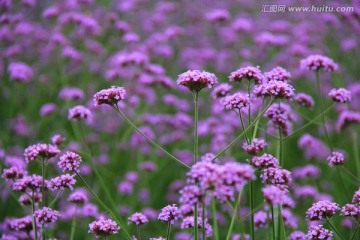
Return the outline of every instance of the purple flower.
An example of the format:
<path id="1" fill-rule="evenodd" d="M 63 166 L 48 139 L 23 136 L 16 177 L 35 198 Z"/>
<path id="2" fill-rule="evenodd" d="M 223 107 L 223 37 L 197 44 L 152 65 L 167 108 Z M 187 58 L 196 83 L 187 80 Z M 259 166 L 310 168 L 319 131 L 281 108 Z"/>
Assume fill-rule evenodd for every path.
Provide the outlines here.
<path id="1" fill-rule="evenodd" d="M 42 207 L 44 208 L 35 211 L 34 215 L 36 219 L 36 221 L 40 224 L 48 224 L 54 222 L 56 222 L 59 217 L 61 216 L 60 212 L 47 207 Z"/>
<path id="2" fill-rule="evenodd" d="M 87 108 L 81 105 L 77 105 L 69 110 L 68 119 L 71 120 L 85 120 L 90 123 L 92 121 L 93 117 L 91 111 Z"/>
<path id="3" fill-rule="evenodd" d="M 187 173 L 188 179 L 188 183 L 191 184 L 199 183 L 200 188 L 204 190 L 209 190 L 214 188 L 219 183 L 220 179 L 220 167 L 216 164 L 209 162 L 199 162 L 192 166 L 191 170 Z"/>
<path id="4" fill-rule="evenodd" d="M 89 224 L 89 229 L 88 233 L 94 234 L 96 236 L 96 240 L 97 239 L 104 237 L 108 237 L 108 236 L 116 234 L 120 229 L 116 222 L 110 219 L 108 219 L 100 218 L 100 219 Z"/>
<path id="5" fill-rule="evenodd" d="M 47 103 L 43 105 L 40 110 L 40 115 L 43 116 L 47 116 L 51 114 L 56 111 L 57 106 L 55 105 L 57 104 L 51 103 Z"/>
<path id="6" fill-rule="evenodd" d="M 51 180 L 52 188 L 54 189 L 63 190 L 66 188 L 70 188 L 68 189 L 73 190 L 73 186 L 76 182 L 76 181 L 72 175 L 68 174 L 63 174 L 65 175 L 61 175 L 52 179 Z"/>
<path id="7" fill-rule="evenodd" d="M 238 190 L 245 184 L 249 181 L 252 181 L 256 179 L 256 177 L 254 173 L 254 170 L 252 166 L 248 164 L 244 164 L 235 162 L 230 162 L 225 164 L 221 167 L 220 172 L 221 179 L 225 185 L 234 187 Z"/>
<path id="8" fill-rule="evenodd" d="M 28 164 L 33 161 L 38 157 L 42 157 L 45 159 L 49 159 L 56 156 L 61 151 L 56 147 L 58 146 L 47 144 L 37 144 L 33 145 L 30 145 L 29 147 L 25 149 L 24 154 L 25 160 L 27 164 Z"/>
<path id="9" fill-rule="evenodd" d="M 284 169 L 276 168 L 270 167 L 272 168 L 266 168 L 261 175 L 262 181 L 265 185 L 266 184 L 276 185 L 282 188 L 285 188 L 292 182 L 291 173 L 290 171 Z"/>
<path id="10" fill-rule="evenodd" d="M 305 70 L 318 71 L 322 69 L 324 69 L 324 71 L 331 72 L 335 71 L 338 69 L 338 65 L 331 59 L 325 56 L 319 55 L 311 55 L 305 59 L 301 60 L 300 67 Z"/>
<path id="11" fill-rule="evenodd" d="M 174 203 L 173 205 L 169 205 L 161 209 L 161 211 L 158 217 L 159 220 L 166 222 L 170 222 L 170 224 L 174 224 L 176 220 L 177 220 L 181 217 L 181 213 L 177 206 Z"/>
<path id="12" fill-rule="evenodd" d="M 360 122 L 360 114 L 359 112 L 347 111 L 342 111 L 340 114 L 340 115 L 337 122 L 336 123 L 336 128 L 339 132 L 344 129 L 348 126 L 352 124 L 359 124 Z"/>
<path id="13" fill-rule="evenodd" d="M 33 228 L 32 221 L 32 217 L 30 216 L 24 216 L 26 217 L 11 219 L 9 223 L 10 227 L 10 229 L 17 231 L 30 232 Z M 2 237 L 1 239 L 3 239 Z"/>
<path id="14" fill-rule="evenodd" d="M 233 110 L 237 109 L 239 110 L 244 107 L 245 108 L 249 106 L 250 104 L 250 100 L 249 96 L 246 95 L 241 93 L 235 93 L 235 94 L 228 96 L 224 97 L 221 102 L 226 110 Z"/>
<path id="15" fill-rule="evenodd" d="M 84 98 L 84 93 L 81 89 L 73 87 L 66 87 L 61 90 L 59 94 L 60 99 L 69 100 L 83 100 Z"/>
<path id="16" fill-rule="evenodd" d="M 142 225 L 148 222 L 148 220 L 146 216 L 144 214 L 136 212 L 137 213 L 132 214 L 128 219 L 128 224 L 132 224 L 133 223 L 137 225 Z"/>
<path id="17" fill-rule="evenodd" d="M 259 67 L 255 67 L 250 66 L 242 68 L 241 68 L 231 73 L 229 77 L 230 82 L 240 82 L 245 79 L 246 79 L 249 81 L 254 80 L 255 84 L 259 84 L 263 83 L 263 80 L 264 78 L 260 71 Z"/>
<path id="18" fill-rule="evenodd" d="M 353 197 L 352 202 L 356 204 L 359 204 L 360 206 L 360 189 L 357 191 L 356 191 Z"/>
<path id="19" fill-rule="evenodd" d="M 150 161 L 145 161 L 147 162 L 141 162 L 143 163 L 139 164 L 139 169 L 142 171 L 149 172 L 153 172 L 157 170 L 157 165 L 154 163 Z"/>
<path id="20" fill-rule="evenodd" d="M 230 14 L 227 10 L 223 9 L 214 9 L 216 10 L 212 10 L 205 15 L 206 20 L 212 23 L 216 23 L 218 22 L 220 23 L 228 21 L 230 18 Z"/>
<path id="21" fill-rule="evenodd" d="M 57 164 L 58 166 L 63 172 L 68 171 L 75 171 L 75 172 L 79 170 L 80 164 L 82 161 L 81 156 L 73 152 L 67 151 L 66 153 L 61 156 L 59 161 Z"/>
<path id="22" fill-rule="evenodd" d="M 321 173 L 319 168 L 318 167 L 314 165 L 309 164 L 302 167 L 297 167 L 293 169 L 292 174 L 295 179 L 299 179 L 299 180 L 307 178 L 314 179 L 315 179 L 319 178 Z"/>
<path id="23" fill-rule="evenodd" d="M 270 81 L 257 86 L 254 88 L 253 92 L 256 96 L 261 97 L 259 96 L 268 97 L 266 96 L 282 99 L 290 99 L 294 97 L 295 93 L 294 94 L 295 89 L 290 85 L 284 82 L 278 81 Z"/>
<path id="24" fill-rule="evenodd" d="M 352 204 L 346 204 L 346 205 L 342 207 L 340 215 L 343 216 L 352 216 L 357 218 L 360 217 L 360 207 L 356 205 Z"/>
<path id="25" fill-rule="evenodd" d="M 266 202 L 274 206 L 275 205 L 282 204 L 285 194 L 284 190 L 280 189 L 279 187 L 270 185 L 271 186 L 269 186 L 262 188 L 263 195 Z"/>
<path id="26" fill-rule="evenodd" d="M 259 211 L 254 214 L 254 224 L 256 229 L 260 228 L 264 226 L 265 226 L 267 220 L 267 216 L 266 212 L 262 211 Z"/>
<path id="27" fill-rule="evenodd" d="M 8 181 L 9 180 L 14 180 L 23 178 L 26 174 L 27 176 L 27 171 L 23 170 L 21 167 L 13 166 L 13 167 L 6 169 L 3 170 L 3 174 L 0 176 L 4 179 Z"/>
<path id="28" fill-rule="evenodd" d="M 213 74 L 205 71 L 195 70 L 190 70 L 181 74 L 180 74 L 177 80 L 177 84 L 180 85 L 188 87 L 191 91 L 193 91 L 198 92 L 204 88 L 210 88 L 214 85 L 218 83 L 216 76 Z"/>
<path id="29" fill-rule="evenodd" d="M 300 231 L 295 231 L 291 233 L 288 239 L 291 240 L 306 240 L 306 236 L 305 233 L 304 233 Z"/>
<path id="30" fill-rule="evenodd" d="M 186 186 L 182 189 L 179 192 L 181 196 L 179 200 L 180 203 L 185 204 L 193 205 L 201 201 L 203 197 L 200 188 L 194 185 L 189 185 L 191 186 Z"/>
<path id="31" fill-rule="evenodd" d="M 13 190 L 18 191 L 24 192 L 28 189 L 32 191 L 39 192 L 41 191 L 42 185 L 42 177 L 38 175 L 33 174 L 33 175 L 23 177 L 22 179 L 18 179 L 14 184 L 13 186 Z M 45 181 L 45 188 L 47 189 L 51 188 L 51 187 L 47 181 Z"/>
<path id="32" fill-rule="evenodd" d="M 20 204 L 22 204 L 24 206 L 29 206 L 33 203 L 32 202 L 33 199 L 35 204 L 38 203 L 42 202 L 42 194 L 38 192 L 31 192 L 33 191 L 21 195 L 18 200 Z M 30 195 L 30 199 L 29 197 Z"/>
<path id="33" fill-rule="evenodd" d="M 331 218 L 336 212 L 340 210 L 338 204 L 328 201 L 319 201 L 315 203 L 313 203 L 312 207 L 309 208 L 306 213 L 307 219 L 311 221 L 319 220 L 323 220 L 327 218 Z"/>
<path id="34" fill-rule="evenodd" d="M 30 81 L 33 77 L 33 70 L 27 64 L 19 62 L 12 62 L 8 67 L 8 71 L 11 79 L 15 81 L 26 82 Z"/>
<path id="35" fill-rule="evenodd" d="M 267 145 L 267 143 L 262 139 L 254 138 L 251 144 L 249 144 L 246 142 L 244 142 L 243 146 L 242 146 L 245 151 L 250 155 L 251 155 L 255 156 L 259 154 L 259 152 L 263 151 Z"/>
<path id="36" fill-rule="evenodd" d="M 291 74 L 283 68 L 278 66 L 271 70 L 272 71 L 266 72 L 264 74 L 265 78 L 268 82 L 271 81 L 276 81 L 289 82 L 291 78 Z"/>
<path id="37" fill-rule="evenodd" d="M 228 84 L 224 83 L 222 84 L 218 85 L 220 86 L 215 87 L 211 94 L 211 96 L 215 99 L 223 98 L 224 97 L 228 95 L 229 95 L 230 92 L 232 88 L 232 86 Z"/>
<path id="38" fill-rule="evenodd" d="M 295 101 L 299 104 L 304 107 L 311 108 L 315 105 L 315 103 L 312 97 L 311 96 L 304 93 L 298 93 L 295 97 Z"/>
<path id="39" fill-rule="evenodd" d="M 95 94 L 93 98 L 94 104 L 96 106 L 102 105 L 103 104 L 114 105 L 121 101 L 122 100 L 124 100 L 126 96 L 126 92 L 124 88 L 122 87 L 112 86 L 112 87 L 108 89 L 104 89 L 96 93 Z"/>
<path id="40" fill-rule="evenodd" d="M 191 216 L 184 218 L 182 223 L 181 225 L 181 229 L 189 229 L 194 228 L 195 223 L 194 222 L 194 216 Z M 213 233 L 213 231 L 211 225 L 209 224 L 207 219 L 205 219 L 205 227 L 206 235 L 207 237 L 211 237 Z M 198 217 L 198 228 L 201 229 L 203 228 L 203 222 L 201 217 Z"/>
<path id="41" fill-rule="evenodd" d="M 306 239 L 311 240 L 328 240 L 332 239 L 333 233 L 330 231 L 322 227 L 324 226 L 321 225 L 318 225 L 314 226 L 310 226 L 310 227 L 307 234 L 306 235 Z"/>
<path id="42" fill-rule="evenodd" d="M 329 92 L 329 96 L 331 97 L 333 101 L 340 103 L 344 103 L 352 101 L 351 100 L 351 92 L 343 88 L 336 89 L 334 88 Z"/>
<path id="43" fill-rule="evenodd" d="M 86 191 L 84 189 L 80 188 L 75 190 L 69 195 L 69 196 L 67 200 L 72 203 L 79 204 L 83 204 L 88 202 L 88 195 Z"/>
<path id="44" fill-rule="evenodd" d="M 337 166 L 342 166 L 344 163 L 345 158 L 343 154 L 339 152 L 332 152 L 332 154 L 326 159 L 329 161 L 329 165 L 330 167 Z"/>
<path id="45" fill-rule="evenodd" d="M 257 156 L 254 156 L 252 159 L 252 165 L 256 168 L 260 170 L 262 170 L 266 168 L 277 168 L 279 167 L 279 163 L 277 158 L 276 158 L 270 154 L 265 154 L 259 157 Z"/>
<path id="46" fill-rule="evenodd" d="M 67 138 L 60 136 L 62 135 L 56 134 L 52 136 L 51 139 L 52 144 L 56 145 L 57 146 L 61 145 L 66 139 Z"/>

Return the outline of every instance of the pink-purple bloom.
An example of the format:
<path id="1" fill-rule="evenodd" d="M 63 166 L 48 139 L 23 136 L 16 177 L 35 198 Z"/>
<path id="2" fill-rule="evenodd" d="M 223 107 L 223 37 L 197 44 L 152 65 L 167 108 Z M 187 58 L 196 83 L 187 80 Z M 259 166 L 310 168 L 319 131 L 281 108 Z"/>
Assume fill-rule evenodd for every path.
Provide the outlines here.
<path id="1" fill-rule="evenodd" d="M 173 205 L 169 205 L 161 209 L 161 211 L 158 217 L 158 219 L 164 222 L 169 222 L 170 224 L 174 224 L 176 220 L 177 220 L 181 217 L 181 213 L 178 207 L 174 204 Z"/>
<path id="2" fill-rule="evenodd" d="M 276 67 L 270 71 L 269 72 L 265 72 L 264 75 L 265 79 L 269 82 L 270 81 L 276 81 L 289 82 L 291 78 L 291 74 L 286 70 L 284 68 L 277 66 L 279 67 Z"/>
<path id="3" fill-rule="evenodd" d="M 79 105 L 74 107 L 69 110 L 68 119 L 71 120 L 84 120 L 88 122 L 91 122 L 93 118 L 93 116 L 90 110 L 87 108 L 81 105 Z"/>
<path id="4" fill-rule="evenodd" d="M 300 64 L 302 69 L 314 71 L 318 71 L 322 69 L 325 71 L 330 72 L 332 72 L 337 71 L 338 67 L 338 65 L 331 59 L 325 56 L 319 55 L 310 55 L 310 56 L 302 60 L 301 59 L 301 64 Z"/>
<path id="5" fill-rule="evenodd" d="M 45 159 L 49 159 L 56 156 L 61 151 L 56 147 L 58 146 L 47 144 L 42 144 L 38 143 L 40 144 L 30 145 L 29 147 L 25 149 L 24 154 L 25 159 L 28 164 L 33 161 L 38 157 L 41 157 Z"/>
<path id="6" fill-rule="evenodd" d="M 147 217 L 144 214 L 137 212 L 133 214 L 128 218 L 128 224 L 142 225 L 148 222 L 148 221 Z"/>
<path id="7" fill-rule="evenodd" d="M 59 161 L 57 164 L 58 166 L 63 172 L 68 171 L 78 171 L 79 168 L 82 161 L 81 156 L 73 152 L 69 151 L 66 152 L 66 153 L 61 156 L 60 155 Z"/>
<path id="8" fill-rule="evenodd" d="M 328 201 L 319 201 L 315 203 L 306 211 L 307 219 L 311 221 L 320 220 L 325 220 L 332 217 L 337 212 L 340 210 L 338 204 Z"/>
<path id="9" fill-rule="evenodd" d="M 329 92 L 329 96 L 331 97 L 333 101 L 340 103 L 344 103 L 352 101 L 351 100 L 351 92 L 343 88 L 336 89 L 334 88 Z"/>
<path id="10" fill-rule="evenodd" d="M 262 151 L 264 150 L 267 145 L 267 143 L 262 139 L 254 138 L 252 142 L 253 143 L 250 143 L 244 142 L 243 146 L 242 146 L 245 151 L 250 155 L 256 156 L 257 155 Z"/>
<path id="11" fill-rule="evenodd" d="M 199 92 L 201 89 L 206 88 L 212 88 L 213 86 L 214 85 L 218 83 L 218 81 L 215 75 L 211 73 L 205 71 L 195 70 L 190 70 L 181 74 L 180 74 L 177 80 L 177 84 L 180 85 L 187 87 L 192 91 Z"/>
<path id="12" fill-rule="evenodd" d="M 231 73 L 229 77 L 230 82 L 240 82 L 247 78 L 248 81 L 252 81 L 252 80 L 256 83 L 254 84 L 259 84 L 263 83 L 264 77 L 261 72 L 259 68 L 259 67 L 248 66 L 248 67 L 239 68 L 239 69 Z"/>
<path id="13" fill-rule="evenodd" d="M 96 236 L 96 240 L 97 239 L 104 237 L 108 237 L 108 236 L 116 234 L 120 229 L 116 222 L 110 219 L 108 219 L 100 218 L 100 219 L 89 224 L 89 228 L 88 233 L 94 234 Z"/>
<path id="14" fill-rule="evenodd" d="M 104 89 L 96 93 L 93 98 L 94 104 L 96 106 L 103 105 L 101 104 L 115 105 L 119 102 L 125 99 L 126 95 L 126 92 L 124 88 L 122 87 L 114 86 L 110 87 L 112 88 Z"/>
<path id="15" fill-rule="evenodd" d="M 306 239 L 311 240 L 328 240 L 332 239 L 333 233 L 329 230 L 322 227 L 324 226 L 320 225 L 316 225 L 314 226 L 310 226 L 308 231 L 306 235 Z"/>
<path id="16" fill-rule="evenodd" d="M 51 180 L 51 184 L 53 189 L 62 190 L 63 190 L 66 188 L 73 190 L 73 186 L 76 182 L 76 181 L 73 175 L 67 174 L 63 174 L 65 175 L 61 175 L 52 179 Z"/>
<path id="17" fill-rule="evenodd" d="M 294 98 L 297 103 L 304 107 L 311 108 L 315 105 L 315 103 L 312 97 L 311 96 L 304 93 L 300 93 L 296 94 L 295 98 Z"/>
<path id="18" fill-rule="evenodd" d="M 330 167 L 337 166 L 342 166 L 344 163 L 345 159 L 344 154 L 340 152 L 335 152 L 335 151 L 326 159 L 329 161 L 329 165 Z"/>
<path id="19" fill-rule="evenodd" d="M 35 217 L 37 222 L 40 224 L 46 224 L 44 225 L 51 223 L 56 222 L 61 215 L 59 211 L 55 210 L 52 209 L 47 207 L 42 207 L 44 208 L 35 211 L 34 214 Z"/>
<path id="20" fill-rule="evenodd" d="M 223 98 L 222 101 L 221 101 L 225 109 L 229 110 L 233 110 L 237 109 L 240 110 L 241 108 L 245 108 L 249 106 L 250 104 L 250 99 L 248 95 L 246 94 L 239 93 L 235 93 L 235 94 L 230 95 Z"/>

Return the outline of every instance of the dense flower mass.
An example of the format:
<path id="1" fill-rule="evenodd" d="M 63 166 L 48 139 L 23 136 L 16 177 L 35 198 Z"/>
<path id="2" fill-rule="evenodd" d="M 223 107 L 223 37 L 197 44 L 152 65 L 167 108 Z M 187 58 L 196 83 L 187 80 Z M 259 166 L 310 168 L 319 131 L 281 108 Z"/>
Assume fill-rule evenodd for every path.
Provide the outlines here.
<path id="1" fill-rule="evenodd" d="M 181 74 L 180 74 L 177 80 L 177 84 L 180 85 L 187 87 L 192 91 L 199 92 L 201 89 L 206 88 L 210 88 L 214 85 L 218 83 L 218 81 L 215 75 L 211 73 L 205 71 L 195 70 L 190 70 Z"/>
<path id="2" fill-rule="evenodd" d="M 83 120 L 81 119 L 88 121 L 86 122 L 91 122 L 93 118 L 91 111 L 87 108 L 83 106 L 79 105 L 74 107 L 69 110 L 68 119 L 71 120 Z"/>
<path id="3" fill-rule="evenodd" d="M 268 72 L 266 72 L 265 71 L 264 76 L 268 82 L 272 81 L 276 81 L 289 82 L 291 78 L 291 74 L 286 70 L 283 68 L 278 66 L 278 67 L 275 68 Z"/>
<path id="4" fill-rule="evenodd" d="M 274 81 L 274 80 L 262 84 L 255 87 L 253 93 L 257 96 L 271 97 L 275 98 L 284 99 L 290 99 L 294 97 L 295 93 L 295 89 L 289 84 L 285 82 L 279 81 Z"/>
<path id="5" fill-rule="evenodd" d="M 77 154 L 73 152 L 69 151 L 67 152 L 61 156 L 60 155 L 59 161 L 57 164 L 60 169 L 64 172 L 67 171 L 77 171 L 79 168 L 82 161 L 81 157 Z"/>
<path id="6" fill-rule="evenodd" d="M 327 218 L 331 218 L 336 212 L 340 210 L 338 204 L 328 201 L 321 201 L 314 203 L 311 208 L 310 207 L 306 213 L 308 219 L 311 221 L 318 220 L 322 220 Z"/>
<path id="7" fill-rule="evenodd" d="M 254 155 L 255 156 L 259 154 L 260 152 L 264 150 L 267 145 L 267 143 L 262 139 L 254 138 L 251 144 L 246 142 L 244 142 L 243 146 L 242 146 L 245 151 L 250 155 Z"/>
<path id="8" fill-rule="evenodd" d="M 129 224 L 142 225 L 148 222 L 148 220 L 146 216 L 144 214 L 136 212 L 137 213 L 132 214 L 128 219 L 128 222 Z"/>
<path id="9" fill-rule="evenodd" d="M 28 189 L 29 190 L 37 192 L 40 192 L 42 187 L 42 182 L 43 178 L 41 176 L 33 174 L 33 175 L 22 177 L 24 178 L 19 179 L 15 182 L 13 186 L 13 190 L 18 191 L 24 192 L 25 191 Z M 50 187 L 49 186 L 48 182 L 45 182 L 46 188 Z"/>
<path id="10" fill-rule="evenodd" d="M 287 170 L 273 167 L 272 167 L 264 169 L 264 170 L 260 177 L 262 178 L 262 182 L 268 184 L 275 185 L 286 188 L 292 181 L 291 172 Z"/>
<path id="11" fill-rule="evenodd" d="M 341 103 L 345 103 L 351 101 L 351 92 L 343 88 L 338 88 L 340 89 L 333 89 L 329 92 L 329 96 L 333 99 L 333 101 Z"/>
<path id="12" fill-rule="evenodd" d="M 343 154 L 339 152 L 333 152 L 327 159 L 329 162 L 329 166 L 333 167 L 334 166 L 342 166 L 344 163 L 345 158 Z"/>
<path id="13" fill-rule="evenodd" d="M 252 165 L 256 168 L 260 170 L 267 168 L 275 168 L 275 169 L 279 167 L 279 163 L 277 158 L 276 158 L 270 154 L 264 154 L 264 155 L 257 157 L 259 156 L 254 156 L 252 159 Z"/>
<path id="14" fill-rule="evenodd" d="M 318 225 L 314 226 L 310 226 L 309 229 L 308 233 L 306 234 L 306 238 L 310 240 L 328 240 L 332 239 L 333 233 L 330 231 L 322 227 L 324 226 L 321 225 Z"/>
<path id="15" fill-rule="evenodd" d="M 76 179 L 75 181 L 74 176 L 72 176 L 69 174 L 64 174 L 66 175 L 61 175 L 52 179 L 51 180 L 51 184 L 53 189 L 63 190 L 66 188 L 73 190 L 73 186 L 76 182 Z"/>
<path id="16" fill-rule="evenodd" d="M 110 219 L 108 219 L 100 218 L 100 219 L 89 224 L 89 228 L 88 233 L 94 234 L 96 236 L 96 240 L 97 239 L 104 237 L 108 237 L 108 236 L 116 234 L 120 229 L 116 222 Z"/>
<path id="17" fill-rule="evenodd" d="M 60 216 L 61 215 L 59 211 L 46 207 L 43 208 L 35 211 L 34 215 L 36 219 L 37 222 L 41 224 L 47 224 L 52 223 L 57 221 Z"/>
<path id="18" fill-rule="evenodd" d="M 170 222 L 170 224 L 174 224 L 176 220 L 177 220 L 181 217 L 181 213 L 177 206 L 174 203 L 173 205 L 169 205 L 161 209 L 161 211 L 158 217 L 159 220 L 166 222 Z"/>
<path id="19" fill-rule="evenodd" d="M 301 61 L 301 68 L 306 70 L 317 71 L 321 70 L 322 69 L 325 71 L 329 72 L 333 72 L 338 70 L 338 65 L 331 59 L 325 56 L 319 55 L 310 55 L 310 56 L 302 60 Z"/>
<path id="20" fill-rule="evenodd" d="M 27 163 L 29 163 L 33 161 L 38 157 L 42 157 L 46 159 L 48 159 L 56 156 L 60 151 L 56 146 L 48 144 L 34 144 L 36 145 L 32 145 L 26 148 L 24 152 L 24 156 Z"/>
<path id="21" fill-rule="evenodd" d="M 230 82 L 240 82 L 247 79 L 247 80 L 251 81 L 252 80 L 256 83 L 254 84 L 259 84 L 263 83 L 264 78 L 259 68 L 260 67 L 256 67 L 248 66 L 249 67 L 240 68 L 237 70 L 231 73 L 229 77 Z"/>
<path id="22" fill-rule="evenodd" d="M 241 93 L 236 93 L 234 94 L 223 98 L 222 103 L 223 104 L 225 109 L 230 110 L 245 108 L 249 106 L 250 104 L 250 100 L 249 96 L 246 95 Z"/>
<path id="23" fill-rule="evenodd" d="M 103 105 L 101 104 L 115 105 L 119 102 L 125 99 L 126 95 L 126 91 L 123 87 L 113 86 L 112 87 L 108 89 L 104 89 L 96 93 L 95 94 L 93 98 L 94 104 L 96 106 Z"/>
<path id="24" fill-rule="evenodd" d="M 33 229 L 32 221 L 32 217 L 30 216 L 24 216 L 26 217 L 19 218 L 15 218 L 10 220 L 9 224 L 11 229 L 16 231 L 20 231 L 29 232 Z"/>

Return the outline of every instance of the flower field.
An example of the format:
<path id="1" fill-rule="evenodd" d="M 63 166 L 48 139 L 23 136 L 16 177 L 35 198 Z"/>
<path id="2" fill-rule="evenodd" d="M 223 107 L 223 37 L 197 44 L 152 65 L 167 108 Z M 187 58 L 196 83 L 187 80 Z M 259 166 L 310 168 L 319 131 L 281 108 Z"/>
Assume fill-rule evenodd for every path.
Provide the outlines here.
<path id="1" fill-rule="evenodd" d="M 277 240 L 360 239 L 360 62 L 360 5 L 358 1 L 273 0 L 269 1 L 227 0 L 221 1 L 191 0 L 74 0 L 52 1 L 28 0 L 0 0 L 0 182 L 0 240 L 26 239 L 43 240 L 57 239 L 74 240 L 80 239 L 225 240 Z"/>

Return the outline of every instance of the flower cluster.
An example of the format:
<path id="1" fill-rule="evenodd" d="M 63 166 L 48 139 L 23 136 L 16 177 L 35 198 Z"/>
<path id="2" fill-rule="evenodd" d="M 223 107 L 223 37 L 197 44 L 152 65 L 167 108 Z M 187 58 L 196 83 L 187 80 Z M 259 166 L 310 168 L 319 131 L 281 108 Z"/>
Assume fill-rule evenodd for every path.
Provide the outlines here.
<path id="1" fill-rule="evenodd" d="M 264 78 L 259 68 L 260 67 L 247 66 L 249 67 L 240 68 L 237 70 L 231 73 L 229 77 L 230 82 L 240 82 L 246 79 L 250 81 L 254 80 L 255 84 L 259 84 L 263 83 Z"/>
<path id="2" fill-rule="evenodd" d="M 27 163 L 29 163 L 33 161 L 38 157 L 41 157 L 45 159 L 49 159 L 56 156 L 56 155 L 60 153 L 60 151 L 57 147 L 57 146 L 49 144 L 42 144 L 38 143 L 40 144 L 31 145 L 25 149 L 24 154 L 25 159 Z"/>
<path id="3" fill-rule="evenodd" d="M 329 96 L 331 97 L 333 101 L 337 102 L 342 103 L 350 102 L 351 100 L 351 92 L 343 88 L 338 88 L 340 89 L 333 89 L 329 92 Z"/>
<path id="4" fill-rule="evenodd" d="M 326 159 L 329 161 L 329 165 L 330 167 L 337 166 L 342 166 L 344 163 L 345 158 L 343 154 L 339 152 L 334 152 Z"/>
<path id="5" fill-rule="evenodd" d="M 328 201 L 319 201 L 315 203 L 307 210 L 306 215 L 308 220 L 312 221 L 319 220 L 323 220 L 329 218 L 331 218 L 336 212 L 340 210 L 338 204 Z"/>
<path id="6" fill-rule="evenodd" d="M 104 89 L 96 93 L 93 98 L 94 104 L 96 106 L 98 106 L 104 104 L 111 105 L 115 105 L 122 100 L 124 100 L 126 96 L 126 91 L 123 87 L 113 86 L 112 87 L 108 89 Z"/>
<path id="7" fill-rule="evenodd" d="M 81 157 L 77 154 L 73 152 L 69 151 L 66 152 L 66 153 L 61 156 L 60 155 L 59 161 L 57 164 L 58 166 L 63 172 L 68 171 L 74 171 L 74 172 L 78 171 L 79 168 L 82 161 Z"/>
<path id="8" fill-rule="evenodd" d="M 96 240 L 97 239 L 104 237 L 108 237 L 108 236 L 116 234 L 120 229 L 116 222 L 110 219 L 108 219 L 100 218 L 100 219 L 89 224 L 89 228 L 88 233 L 94 234 L 96 236 Z"/>
<path id="9" fill-rule="evenodd" d="M 169 205 L 161 209 L 161 211 L 158 217 L 159 220 L 166 222 L 170 222 L 170 224 L 174 224 L 176 220 L 177 220 L 181 217 L 181 213 L 177 206 L 174 203 L 173 205 Z"/>
<path id="10" fill-rule="evenodd" d="M 325 56 L 319 55 L 311 55 L 306 58 L 302 60 L 301 61 L 301 68 L 306 70 L 317 71 L 323 69 L 324 71 L 331 72 L 337 71 L 338 67 L 338 65 L 331 59 Z"/>
<path id="11" fill-rule="evenodd" d="M 44 208 L 35 211 L 34 214 L 35 217 L 37 222 L 41 224 L 50 224 L 48 223 L 56 222 L 61 215 L 60 212 L 47 207 L 42 207 Z"/>
<path id="12" fill-rule="evenodd" d="M 320 240 L 318 239 L 324 240 L 328 240 L 332 239 L 333 233 L 330 231 L 322 227 L 324 226 L 320 225 L 317 225 L 315 226 L 310 226 L 310 227 L 307 234 L 306 235 L 306 239 L 313 240 Z"/>
<path id="13" fill-rule="evenodd" d="M 250 143 L 244 142 L 243 146 L 242 146 L 245 151 L 250 155 L 256 156 L 257 155 L 262 151 L 264 150 L 267 145 L 267 143 L 262 139 L 254 138 L 252 142 L 253 143 Z"/>
<path id="14" fill-rule="evenodd" d="M 261 156 L 254 156 L 251 161 L 251 164 L 256 168 L 260 170 L 262 170 L 268 168 L 278 168 L 279 166 L 279 162 L 277 158 L 276 158 L 270 154 L 265 154 Z"/>
<path id="15" fill-rule="evenodd" d="M 63 190 L 66 188 L 73 190 L 73 186 L 76 182 L 76 181 L 73 176 L 69 174 L 64 174 L 66 175 L 61 175 L 56 177 L 52 179 L 51 180 L 51 184 L 53 189 L 62 190 Z"/>
<path id="16" fill-rule="evenodd" d="M 90 123 L 92 122 L 93 118 L 91 111 L 87 108 L 83 106 L 79 105 L 74 107 L 69 110 L 68 119 L 71 120 L 85 120 Z"/>
<path id="17" fill-rule="evenodd" d="M 276 67 L 270 71 L 269 72 L 265 72 L 264 75 L 265 78 L 268 82 L 272 81 L 276 81 L 289 82 L 291 78 L 291 74 L 286 70 L 284 68 L 277 66 L 279 67 Z"/>
<path id="18" fill-rule="evenodd" d="M 201 89 L 206 88 L 210 88 L 214 85 L 218 83 L 218 81 L 215 75 L 211 73 L 205 71 L 195 70 L 190 70 L 181 74 L 180 74 L 177 80 L 177 84 L 180 85 L 187 87 L 192 91 L 199 92 Z"/>
<path id="19" fill-rule="evenodd" d="M 148 222 L 148 221 L 147 217 L 144 214 L 137 212 L 133 214 L 128 218 L 128 222 L 129 224 L 142 225 Z"/>
<path id="20" fill-rule="evenodd" d="M 250 100 L 249 96 L 246 95 L 241 93 L 235 93 L 235 94 L 228 96 L 224 97 L 221 101 L 225 109 L 230 110 L 232 110 L 244 108 L 248 107 L 250 104 Z"/>

